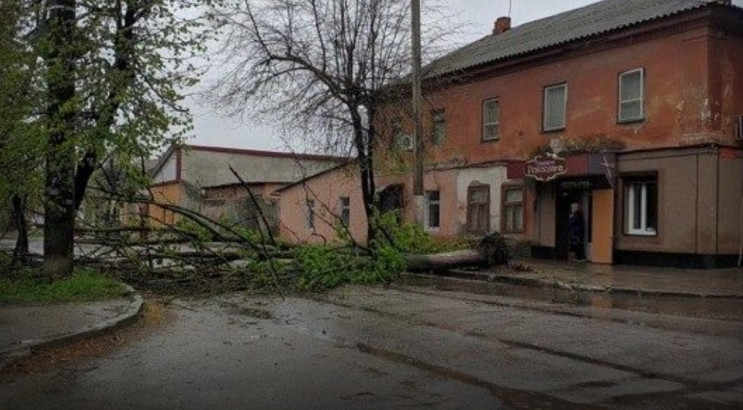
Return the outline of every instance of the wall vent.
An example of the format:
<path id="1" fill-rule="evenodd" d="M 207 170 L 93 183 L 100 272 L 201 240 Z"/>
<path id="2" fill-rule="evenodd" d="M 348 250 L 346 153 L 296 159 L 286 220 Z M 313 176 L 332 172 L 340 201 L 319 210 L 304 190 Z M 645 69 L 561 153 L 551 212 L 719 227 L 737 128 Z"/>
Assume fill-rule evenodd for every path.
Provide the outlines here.
<path id="1" fill-rule="evenodd" d="M 398 146 L 403 150 L 408 151 L 412 151 L 414 148 L 414 141 L 412 136 L 402 134 L 398 136 Z"/>

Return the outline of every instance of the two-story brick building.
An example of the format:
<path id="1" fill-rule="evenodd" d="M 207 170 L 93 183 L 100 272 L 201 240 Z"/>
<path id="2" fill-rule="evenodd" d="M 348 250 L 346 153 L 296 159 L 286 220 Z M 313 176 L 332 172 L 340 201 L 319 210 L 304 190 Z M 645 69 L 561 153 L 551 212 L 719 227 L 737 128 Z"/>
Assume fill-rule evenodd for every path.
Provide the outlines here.
<path id="1" fill-rule="evenodd" d="M 497 230 L 530 243 L 534 257 L 567 259 L 569 203 L 581 203 L 586 220 L 587 253 L 592 261 L 604 263 L 629 263 L 709 267 L 733 265 L 737 262 L 743 221 L 743 161 L 741 119 L 743 112 L 743 10 L 726 1 L 678 0 L 608 0 L 512 28 L 508 18 L 498 19 L 493 33 L 448 55 L 428 67 L 426 93 L 431 115 L 427 122 L 425 190 L 426 196 L 425 226 L 434 234 L 446 236 Z M 409 168 L 397 173 L 382 165 L 378 173 L 381 186 L 401 188 L 405 218 L 413 220 L 412 181 Z M 338 179 L 335 192 L 345 197 L 340 182 L 352 189 L 355 181 Z M 402 153 L 402 163 L 410 163 L 410 154 Z M 405 128 L 407 119 L 391 118 Z"/>

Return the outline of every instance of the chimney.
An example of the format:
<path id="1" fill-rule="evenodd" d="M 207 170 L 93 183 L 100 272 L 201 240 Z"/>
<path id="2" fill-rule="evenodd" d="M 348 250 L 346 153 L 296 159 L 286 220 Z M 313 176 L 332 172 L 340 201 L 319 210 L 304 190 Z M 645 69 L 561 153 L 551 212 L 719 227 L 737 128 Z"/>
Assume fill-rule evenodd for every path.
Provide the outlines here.
<path id="1" fill-rule="evenodd" d="M 499 17 L 495 22 L 493 33 L 495 35 L 503 33 L 511 29 L 511 18 L 509 17 Z"/>

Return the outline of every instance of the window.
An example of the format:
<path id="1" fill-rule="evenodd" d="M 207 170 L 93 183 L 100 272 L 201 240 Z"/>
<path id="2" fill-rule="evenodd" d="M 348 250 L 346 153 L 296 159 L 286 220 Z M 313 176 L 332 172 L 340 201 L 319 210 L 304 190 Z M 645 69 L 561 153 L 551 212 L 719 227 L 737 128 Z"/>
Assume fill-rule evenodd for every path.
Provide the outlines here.
<path id="1" fill-rule="evenodd" d="M 500 130 L 499 129 L 500 122 L 499 121 L 500 116 L 499 103 L 498 99 L 490 99 L 483 102 L 483 108 L 482 119 L 483 123 L 482 138 L 483 141 L 490 141 L 499 139 Z"/>
<path id="2" fill-rule="evenodd" d="M 315 205 L 314 200 L 307 200 L 306 205 L 307 207 L 307 211 L 306 215 L 307 219 L 307 228 L 311 230 L 315 230 L 315 208 L 314 210 Z"/>
<path id="3" fill-rule="evenodd" d="M 561 84 L 559 85 L 551 86 L 544 88 L 544 106 L 543 131 L 551 131 L 565 129 L 566 123 L 567 84 Z"/>
<path id="4" fill-rule="evenodd" d="M 342 197 L 339 199 L 340 211 L 340 218 L 344 226 L 348 227 L 350 224 L 350 197 Z"/>
<path id="5" fill-rule="evenodd" d="M 524 230 L 524 188 L 504 188 L 503 199 L 503 218 L 502 229 L 504 233 L 522 233 Z"/>
<path id="6" fill-rule="evenodd" d="M 426 223 L 426 228 L 431 229 L 436 229 L 440 227 L 440 195 L 439 191 L 426 191 L 426 207 L 425 209 L 426 213 L 425 217 Z"/>
<path id="7" fill-rule="evenodd" d="M 475 185 L 468 188 L 468 203 L 467 224 L 468 232 L 473 233 L 484 234 L 490 232 L 490 187 L 487 185 Z"/>
<path id="8" fill-rule="evenodd" d="M 443 144 L 446 139 L 446 119 L 445 114 L 443 110 L 437 110 L 432 113 L 433 119 L 433 124 L 432 141 L 433 145 L 439 145 Z"/>
<path id="9" fill-rule="evenodd" d="M 657 180 L 633 180 L 626 183 L 625 188 L 627 227 L 627 233 L 633 235 L 657 235 L 657 219 L 658 195 Z"/>
<path id="10" fill-rule="evenodd" d="M 642 120 L 644 119 L 644 69 L 636 69 L 619 74 L 619 111 L 618 118 L 619 122 L 628 122 Z"/>

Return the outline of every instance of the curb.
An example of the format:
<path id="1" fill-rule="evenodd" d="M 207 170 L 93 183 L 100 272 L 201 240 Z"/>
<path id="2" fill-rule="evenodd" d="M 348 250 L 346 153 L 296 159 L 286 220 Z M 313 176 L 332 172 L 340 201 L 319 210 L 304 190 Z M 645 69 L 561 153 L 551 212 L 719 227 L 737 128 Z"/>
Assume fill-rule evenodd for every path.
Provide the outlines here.
<path id="1" fill-rule="evenodd" d="M 11 363 L 30 356 L 39 351 L 47 348 L 56 347 L 91 338 L 122 327 L 131 324 L 136 321 L 141 313 L 144 302 L 143 298 L 135 289 L 128 285 L 124 285 L 129 294 L 130 302 L 128 307 L 125 312 L 115 317 L 101 321 L 95 324 L 85 326 L 81 328 L 71 332 L 47 338 L 23 340 L 16 345 L 4 349 L 0 349 L 0 371 Z"/>
<path id="2" fill-rule="evenodd" d="M 546 288 L 609 294 L 623 294 L 639 296 L 676 297 L 706 299 L 743 299 L 743 294 L 729 293 L 713 293 L 707 294 L 701 293 L 655 290 L 621 288 L 594 286 L 572 283 L 568 283 L 555 280 L 549 280 L 527 277 L 503 275 L 495 272 L 491 273 L 455 269 L 449 271 L 448 275 L 437 274 L 438 276 L 445 277 L 466 279 L 489 282 L 499 282 L 515 285 Z"/>

